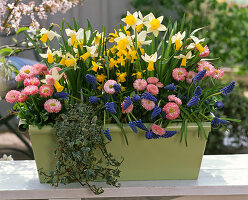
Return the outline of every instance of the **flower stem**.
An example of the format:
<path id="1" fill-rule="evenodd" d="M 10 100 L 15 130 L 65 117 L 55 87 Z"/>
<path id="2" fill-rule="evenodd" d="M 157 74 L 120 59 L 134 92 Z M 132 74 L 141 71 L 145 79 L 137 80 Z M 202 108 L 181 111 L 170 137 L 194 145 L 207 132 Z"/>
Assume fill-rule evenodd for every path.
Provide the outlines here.
<path id="1" fill-rule="evenodd" d="M 213 94 L 208 96 L 208 97 L 204 98 L 201 104 L 200 103 L 200 108 L 202 106 L 206 99 L 210 98 L 210 97 L 215 96 L 223 93 L 221 92 L 217 92 L 219 93 L 215 93 Z"/>
<path id="2" fill-rule="evenodd" d="M 68 94 L 69 97 L 81 102 L 83 102 L 81 100 L 73 96 L 69 95 Z"/>
<path id="3" fill-rule="evenodd" d="M 134 121 L 138 121 L 134 115 L 133 116 L 132 112 L 130 112 L 131 116 L 136 120 Z"/>

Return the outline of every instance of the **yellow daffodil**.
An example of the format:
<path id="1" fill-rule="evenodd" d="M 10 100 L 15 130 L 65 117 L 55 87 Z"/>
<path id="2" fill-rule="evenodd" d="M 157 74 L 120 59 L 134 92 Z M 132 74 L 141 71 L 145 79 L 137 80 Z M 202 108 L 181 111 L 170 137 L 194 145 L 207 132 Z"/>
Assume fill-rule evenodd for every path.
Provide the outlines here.
<path id="1" fill-rule="evenodd" d="M 104 82 L 106 80 L 107 76 L 103 74 L 99 74 L 101 75 L 97 74 L 96 77 L 97 81 L 100 82 Z"/>
<path id="2" fill-rule="evenodd" d="M 141 54 L 144 55 L 145 54 L 145 50 L 142 48 L 140 48 Z"/>
<path id="3" fill-rule="evenodd" d="M 120 83 L 125 82 L 126 82 L 126 78 L 127 74 L 126 72 L 122 73 L 116 72 L 116 74 L 118 78 L 117 77 L 117 82 L 122 82 Z"/>
<path id="4" fill-rule="evenodd" d="M 122 65 L 120 66 L 125 66 L 125 58 L 124 60 L 123 56 L 121 56 L 117 59 L 117 63 L 120 63 Z"/>
<path id="5" fill-rule="evenodd" d="M 134 63 L 134 59 L 135 61 L 138 57 L 137 56 L 137 52 L 134 48 L 128 52 L 128 56 L 130 60 L 131 58 L 131 63 Z"/>
<path id="6" fill-rule="evenodd" d="M 102 85 L 100 85 L 96 88 L 100 91 L 101 91 L 102 87 Z"/>
<path id="7" fill-rule="evenodd" d="M 126 89 L 126 87 L 122 86 L 121 85 L 121 90 L 123 93 Z"/>
<path id="8" fill-rule="evenodd" d="M 139 18 L 138 20 L 138 12 L 134 12 L 132 15 L 128 10 L 127 12 L 127 16 L 121 20 L 127 24 L 127 28 L 128 30 L 130 26 L 133 30 L 134 30 L 138 24 L 139 25 L 143 23 L 142 22 Z"/>
<path id="9" fill-rule="evenodd" d="M 117 61 L 115 59 L 111 58 L 109 61 L 109 68 L 112 69 L 113 67 L 117 67 L 118 69 Z"/>
<path id="10" fill-rule="evenodd" d="M 45 54 L 41 54 L 39 55 L 43 58 L 47 58 L 48 59 L 48 63 L 53 63 L 54 62 L 54 58 L 53 58 L 55 54 L 56 53 L 53 53 L 50 49 L 49 47 L 47 50 L 47 53 Z"/>
<path id="11" fill-rule="evenodd" d="M 64 74 L 64 73 L 59 74 L 59 73 L 56 68 L 53 68 L 52 70 L 52 74 L 50 75 L 46 75 L 46 79 L 41 80 L 41 82 L 47 84 L 46 80 L 49 78 L 50 78 L 54 79 L 55 83 L 54 84 L 55 89 L 56 87 L 57 92 L 60 92 L 65 88 L 61 85 L 60 85 L 59 81 L 62 77 Z"/>
<path id="12" fill-rule="evenodd" d="M 157 52 L 153 53 L 155 54 L 150 55 L 150 56 L 145 53 L 145 56 L 141 55 L 143 56 L 141 56 L 144 61 L 149 63 L 148 64 L 147 70 L 150 71 L 154 71 L 154 63 L 161 57 L 157 58 Z"/>
<path id="13" fill-rule="evenodd" d="M 90 47 L 86 46 L 87 52 L 85 53 L 81 56 L 80 56 L 84 61 L 88 58 L 90 57 L 94 58 L 94 57 L 98 56 L 97 50 L 96 46 L 92 46 Z"/>
<path id="14" fill-rule="evenodd" d="M 181 47 L 183 43 L 182 40 L 184 39 L 186 32 L 185 31 L 181 34 L 179 31 L 177 34 L 173 35 L 171 39 L 172 43 L 175 43 L 176 47 L 176 50 L 179 50 Z"/>
<path id="15" fill-rule="evenodd" d="M 138 48 L 140 45 L 144 45 L 149 44 L 153 41 L 152 40 L 148 40 L 146 41 L 147 32 L 145 31 L 140 32 L 138 35 L 137 33 L 137 38 Z M 132 37 L 133 41 L 135 39 L 135 35 L 133 35 Z"/>
<path id="16" fill-rule="evenodd" d="M 133 45 L 131 36 L 128 36 L 121 32 L 120 31 L 119 36 L 118 38 L 115 38 L 115 42 L 117 42 L 117 44 L 116 48 L 119 50 L 123 50 L 128 49 L 130 50 L 132 45 Z"/>
<path id="17" fill-rule="evenodd" d="M 144 22 L 144 24 L 147 28 L 147 32 L 149 33 L 152 32 L 156 38 L 158 35 L 159 31 L 166 31 L 167 29 L 165 25 L 161 24 L 163 20 L 163 16 L 158 17 L 160 18 L 155 18 L 153 14 L 151 12 L 149 15 L 149 21 Z"/>
<path id="18" fill-rule="evenodd" d="M 60 35 L 53 31 L 45 29 L 46 28 L 42 28 L 40 31 L 41 36 L 40 40 L 45 43 L 47 42 L 47 40 L 53 41 L 52 40 L 55 38 L 53 37 L 61 37 Z"/>
<path id="19" fill-rule="evenodd" d="M 205 38 L 201 39 L 199 39 L 196 37 L 192 35 L 190 37 L 194 42 L 188 45 L 187 49 L 192 49 L 196 47 L 199 51 L 201 54 L 204 50 L 205 51 L 204 47 L 199 43 L 202 42 L 206 39 Z"/>
<path id="20" fill-rule="evenodd" d="M 192 52 L 190 51 L 185 55 L 180 54 L 179 56 L 174 56 L 174 58 L 181 59 L 182 59 L 181 66 L 185 66 L 186 67 L 187 58 L 188 59 L 190 59 L 194 57 L 193 55 L 192 57 Z"/>
<path id="21" fill-rule="evenodd" d="M 97 62 L 92 61 L 92 63 L 93 67 L 90 69 L 96 72 L 98 71 L 98 69 L 104 68 L 96 63 Z"/>
<path id="22" fill-rule="evenodd" d="M 110 36 L 109 42 L 113 43 L 115 39 L 115 38 L 119 37 L 119 36 L 116 30 L 115 31 L 114 29 L 115 33 L 111 33 L 109 34 Z"/>
<path id="23" fill-rule="evenodd" d="M 66 53 L 65 57 L 65 61 L 64 62 L 67 67 L 71 67 L 72 65 L 74 68 L 75 71 L 76 69 L 76 61 L 77 61 L 75 57 L 74 59 L 74 56 L 69 53 Z"/>
<path id="24" fill-rule="evenodd" d="M 136 76 L 136 79 L 141 79 L 142 77 L 142 75 L 143 73 L 139 71 L 137 71 L 137 72 L 132 74 L 132 76 Z M 146 70 L 142 71 L 145 72 L 145 71 Z"/>

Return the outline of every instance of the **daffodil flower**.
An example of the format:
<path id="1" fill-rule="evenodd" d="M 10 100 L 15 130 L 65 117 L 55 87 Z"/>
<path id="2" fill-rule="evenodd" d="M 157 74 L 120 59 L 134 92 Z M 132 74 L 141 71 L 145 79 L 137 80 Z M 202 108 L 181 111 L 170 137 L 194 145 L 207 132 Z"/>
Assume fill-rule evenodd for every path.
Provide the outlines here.
<path id="1" fill-rule="evenodd" d="M 100 33 L 97 31 L 96 30 L 96 34 L 94 38 L 94 43 L 97 47 L 99 45 L 101 38 L 103 38 L 104 33 L 102 33 L 104 32 Z"/>
<path id="2" fill-rule="evenodd" d="M 176 47 L 176 50 L 179 50 L 181 47 L 183 43 L 182 40 L 184 39 L 186 32 L 185 31 L 181 34 L 179 31 L 177 34 L 173 35 L 171 39 L 172 43 L 175 43 Z"/>
<path id="3" fill-rule="evenodd" d="M 96 63 L 97 62 L 92 61 L 92 63 L 93 67 L 90 69 L 96 72 L 98 71 L 98 69 L 104 68 Z"/>
<path id="4" fill-rule="evenodd" d="M 69 29 L 65 29 L 66 35 L 71 38 L 68 39 L 68 44 L 73 46 L 77 46 L 78 44 L 76 37 L 77 36 L 77 32 L 74 30 Z"/>
<path id="5" fill-rule="evenodd" d="M 161 57 L 157 58 L 157 52 L 153 53 L 155 54 L 150 55 L 150 56 L 145 53 L 145 56 L 141 55 L 143 56 L 141 56 L 144 61 L 149 63 L 148 64 L 147 70 L 150 71 L 154 71 L 154 63 Z"/>
<path id="6" fill-rule="evenodd" d="M 185 55 L 181 54 L 178 56 L 174 56 L 174 58 L 181 59 L 182 59 L 181 66 L 185 66 L 186 67 L 187 58 L 188 59 L 190 59 L 194 57 L 194 54 L 192 57 L 192 52 L 190 51 Z"/>
<path id="7" fill-rule="evenodd" d="M 113 58 L 112 57 L 109 61 L 109 68 L 112 69 L 113 67 L 117 67 L 118 69 L 117 61 Z"/>
<path id="8" fill-rule="evenodd" d="M 61 37 L 60 35 L 53 31 L 45 29 L 46 28 L 42 28 L 40 31 L 40 33 L 42 37 L 39 39 L 43 42 L 46 43 L 48 39 L 51 41 L 55 38 L 53 37 Z"/>
<path id="9" fill-rule="evenodd" d="M 53 63 L 54 62 L 54 58 L 53 58 L 55 54 L 56 53 L 53 53 L 50 49 L 49 47 L 47 50 L 47 53 L 45 54 L 41 54 L 39 55 L 43 58 L 47 58 L 48 59 L 48 63 Z"/>
<path id="10" fill-rule="evenodd" d="M 192 49 L 196 47 L 199 51 L 201 53 L 206 50 L 204 48 L 200 43 L 201 41 L 202 43 L 205 39 L 206 38 L 200 39 L 199 39 L 196 37 L 192 35 L 192 36 L 189 37 L 195 42 L 190 44 L 189 44 L 187 48 L 188 49 Z"/>
<path id="11" fill-rule="evenodd" d="M 146 69 L 145 71 L 144 69 L 143 72 L 140 72 L 141 71 L 137 71 L 137 72 L 132 74 L 132 76 L 136 76 L 136 79 L 141 79 L 142 77 L 142 75 L 144 71 L 145 73 Z"/>
<path id="12" fill-rule="evenodd" d="M 143 23 L 148 20 L 149 20 L 149 15 L 146 15 L 144 18 L 141 12 L 139 10 L 138 13 L 139 18 L 142 22 L 142 23 L 136 26 L 137 33 L 138 32 L 140 32 L 141 31 L 143 27 Z"/>
<path id="13" fill-rule="evenodd" d="M 138 34 L 137 35 L 137 40 L 138 48 L 140 45 L 144 45 L 149 44 L 153 41 L 152 40 L 148 40 L 146 41 L 147 32 L 145 31 L 143 31 Z M 135 39 L 135 35 L 133 35 L 132 37 L 133 41 Z"/>
<path id="14" fill-rule="evenodd" d="M 91 35 L 91 34 L 90 30 L 85 31 L 84 29 L 80 28 L 76 34 L 76 39 L 81 46 L 86 42 L 88 41 Z"/>
<path id="15" fill-rule="evenodd" d="M 130 50 L 132 45 L 133 45 L 131 36 L 125 35 L 124 33 L 120 32 L 119 35 L 119 37 L 114 39 L 115 42 L 117 42 L 117 47 L 115 47 L 119 50 L 123 50 L 128 49 Z"/>
<path id="16" fill-rule="evenodd" d="M 109 35 L 110 37 L 109 42 L 113 43 L 115 40 L 115 38 L 119 37 L 119 36 L 116 30 L 113 31 L 116 33 L 110 33 Z"/>
<path id="17" fill-rule="evenodd" d="M 135 30 L 136 26 L 142 24 L 142 22 L 139 18 L 138 20 L 138 13 L 137 11 L 132 14 L 128 11 L 127 12 L 127 16 L 121 20 L 127 24 L 127 27 L 125 28 L 129 29 L 130 26 L 133 30 Z"/>
<path id="18" fill-rule="evenodd" d="M 117 82 L 126 82 L 126 80 L 127 72 L 121 73 L 120 72 L 116 72 L 116 74 L 118 78 L 117 77 Z"/>
<path id="19" fill-rule="evenodd" d="M 144 22 L 144 24 L 147 28 L 147 32 L 152 32 L 156 38 L 158 35 L 159 31 L 166 31 L 167 29 L 165 25 L 161 24 L 163 20 L 163 16 L 158 17 L 160 18 L 155 18 L 153 14 L 151 12 L 149 15 L 149 21 Z"/>
<path id="20" fill-rule="evenodd" d="M 88 58 L 91 57 L 95 58 L 94 57 L 98 56 L 97 50 L 96 46 L 92 46 L 90 47 L 86 46 L 87 52 L 85 53 L 81 56 L 80 56 L 84 61 Z"/>
<path id="21" fill-rule="evenodd" d="M 101 75 L 97 74 L 96 77 L 97 81 L 100 82 L 104 82 L 106 80 L 107 76 L 103 74 L 99 74 Z"/>
<path id="22" fill-rule="evenodd" d="M 53 68 L 52 71 L 52 75 L 46 75 L 46 79 L 41 80 L 41 82 L 47 84 L 47 81 L 45 80 L 53 78 L 51 79 L 53 79 L 55 83 L 54 84 L 55 89 L 56 87 L 57 92 L 59 92 L 63 91 L 64 87 L 61 85 L 60 85 L 59 81 L 62 77 L 64 74 L 64 73 L 59 74 L 56 68 Z"/>

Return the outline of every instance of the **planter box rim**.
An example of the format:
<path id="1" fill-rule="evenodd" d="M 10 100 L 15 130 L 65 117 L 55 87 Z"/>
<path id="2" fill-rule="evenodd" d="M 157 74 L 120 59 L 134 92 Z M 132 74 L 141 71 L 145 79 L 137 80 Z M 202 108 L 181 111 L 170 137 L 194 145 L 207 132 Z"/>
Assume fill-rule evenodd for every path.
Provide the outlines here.
<path id="1" fill-rule="evenodd" d="M 32 125 L 29 125 L 29 129 L 33 130 L 43 130 L 45 129 L 49 130 L 53 130 L 53 127 L 50 125 L 44 126 L 40 129 L 36 126 Z M 182 123 L 178 122 L 180 123 L 173 123 L 168 126 L 167 129 L 180 129 Z M 113 123 L 111 124 L 106 124 L 106 127 L 111 128 L 113 131 L 117 129 L 120 129 L 118 125 Z M 198 128 L 198 125 L 196 123 L 190 122 L 192 123 L 188 123 L 188 128 Z M 202 124 L 204 128 L 211 127 L 211 122 L 203 122 Z M 144 123 L 147 127 L 151 127 L 152 123 Z M 123 124 L 124 128 L 129 128 L 131 129 L 128 124 Z M 32 133 L 34 134 L 39 134 L 39 132 L 40 131 L 36 132 L 36 131 Z"/>

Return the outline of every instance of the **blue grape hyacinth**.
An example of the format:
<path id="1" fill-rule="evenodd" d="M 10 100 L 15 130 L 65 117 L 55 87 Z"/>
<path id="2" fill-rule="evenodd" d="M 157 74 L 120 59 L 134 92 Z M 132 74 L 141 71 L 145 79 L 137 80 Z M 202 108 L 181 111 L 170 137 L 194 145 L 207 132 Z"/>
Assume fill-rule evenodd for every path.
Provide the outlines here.
<path id="1" fill-rule="evenodd" d="M 96 80 L 95 76 L 88 74 L 86 74 L 86 80 L 92 85 L 93 89 L 96 89 L 97 79 Z"/>
<path id="2" fill-rule="evenodd" d="M 233 88 L 234 90 L 235 85 L 235 81 L 232 81 L 229 85 L 220 90 L 221 91 L 223 95 L 227 95 L 228 93 L 232 92 Z"/>
<path id="3" fill-rule="evenodd" d="M 136 133 L 138 132 L 136 125 L 136 123 L 134 122 L 129 122 L 128 124 L 132 130 Z"/>
<path id="4" fill-rule="evenodd" d="M 100 101 L 100 98 L 94 96 L 90 96 L 92 97 L 89 97 L 89 102 L 93 104 L 94 104 Z"/>
<path id="5" fill-rule="evenodd" d="M 125 101 L 124 99 L 123 111 L 125 111 L 132 103 L 131 99 L 129 98 L 131 97 L 126 97 Z"/>
<path id="6" fill-rule="evenodd" d="M 197 96 L 201 96 L 202 92 L 200 86 L 197 86 L 194 92 L 195 95 Z"/>
<path id="7" fill-rule="evenodd" d="M 109 132 L 109 128 L 106 128 L 103 133 L 104 133 L 105 137 L 110 141 L 112 141 L 112 140 L 111 136 Z"/>
<path id="8" fill-rule="evenodd" d="M 200 100 L 198 96 L 193 96 L 189 101 L 187 105 L 189 107 L 193 106 L 198 104 L 199 100 Z"/>
<path id="9" fill-rule="evenodd" d="M 134 121 L 136 125 L 136 127 L 137 127 L 143 130 L 148 131 L 147 127 L 144 125 L 141 119 L 137 120 L 139 121 Z"/>
<path id="10" fill-rule="evenodd" d="M 118 84 L 114 84 L 113 87 L 118 94 L 121 90 L 121 86 Z"/>
<path id="11" fill-rule="evenodd" d="M 177 89 L 175 85 L 174 84 L 173 82 L 172 84 L 170 84 L 164 87 L 165 90 L 175 91 Z"/>
<path id="12" fill-rule="evenodd" d="M 217 102 L 216 102 L 214 106 L 215 108 L 222 109 L 223 107 L 223 102 L 221 101 Z"/>
<path id="13" fill-rule="evenodd" d="M 68 99 L 68 95 L 70 95 L 66 92 L 62 91 L 63 92 L 58 92 L 54 94 L 55 97 L 63 99 Z"/>
<path id="14" fill-rule="evenodd" d="M 154 106 L 156 107 L 154 108 L 152 114 L 151 115 L 151 119 L 155 118 L 157 116 L 161 113 L 161 108 L 157 107 L 159 106 Z"/>
<path id="15" fill-rule="evenodd" d="M 207 71 L 206 69 L 205 69 L 201 71 L 197 74 L 196 75 L 192 80 L 193 80 L 194 84 L 195 84 L 199 83 L 200 79 L 201 81 Z"/>
<path id="16" fill-rule="evenodd" d="M 117 113 L 115 109 L 114 104 L 113 102 L 107 102 L 106 105 L 106 110 L 111 113 L 116 114 Z"/>
<path id="17" fill-rule="evenodd" d="M 147 92 L 144 92 L 141 97 L 143 99 L 145 99 L 156 102 L 157 100 L 153 95 Z"/>
<path id="18" fill-rule="evenodd" d="M 135 102 L 139 102 L 141 99 L 139 95 L 135 95 L 132 97 L 132 101 Z"/>

